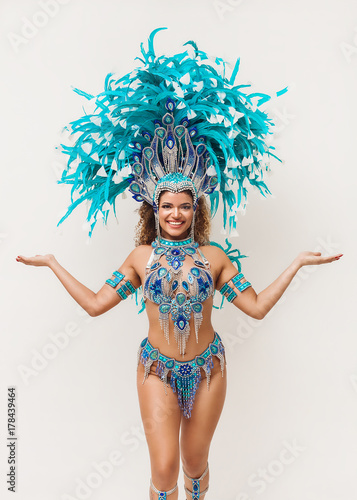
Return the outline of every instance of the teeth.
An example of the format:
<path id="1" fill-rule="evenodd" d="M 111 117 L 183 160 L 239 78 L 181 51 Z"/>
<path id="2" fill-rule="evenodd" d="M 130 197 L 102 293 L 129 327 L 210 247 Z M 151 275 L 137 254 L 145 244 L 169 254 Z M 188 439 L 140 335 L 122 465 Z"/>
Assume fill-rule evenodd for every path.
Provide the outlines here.
<path id="1" fill-rule="evenodd" d="M 183 223 L 181 222 L 169 222 L 170 225 L 180 225 Z"/>

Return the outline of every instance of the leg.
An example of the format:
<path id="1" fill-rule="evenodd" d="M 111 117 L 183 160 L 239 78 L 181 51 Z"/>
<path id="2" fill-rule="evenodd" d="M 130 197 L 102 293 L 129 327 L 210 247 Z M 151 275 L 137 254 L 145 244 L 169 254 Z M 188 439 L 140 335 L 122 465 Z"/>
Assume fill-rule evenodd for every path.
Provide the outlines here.
<path id="1" fill-rule="evenodd" d="M 153 373 L 154 367 L 151 368 L 151 373 L 142 385 L 145 367 L 140 363 L 137 370 L 137 388 L 138 392 L 140 409 L 149 451 L 151 467 L 151 473 L 152 487 L 150 487 L 150 499 L 155 500 L 160 499 L 177 500 L 178 496 L 178 492 L 177 488 L 170 493 L 176 486 L 179 472 L 180 459 L 179 442 L 179 434 L 181 418 L 181 412 L 177 402 L 177 398 L 170 387 L 167 388 L 167 396 L 165 393 L 163 384 L 159 377 Z M 159 492 L 164 492 L 161 496 Z"/>
<path id="2" fill-rule="evenodd" d="M 209 473 L 206 469 L 208 464 L 208 458 L 211 441 L 223 408 L 226 392 L 226 366 L 222 375 L 218 359 L 215 359 L 210 382 L 209 390 L 207 390 L 206 378 L 202 380 L 196 394 L 196 398 L 190 419 L 186 419 L 182 417 L 181 428 L 181 453 L 185 482 L 185 486 L 191 493 L 195 486 L 191 479 L 200 479 L 199 484 L 200 495 L 196 496 L 186 491 L 186 499 L 193 499 L 198 498 L 202 500 L 206 497 L 202 492 L 208 488 L 209 480 Z"/>

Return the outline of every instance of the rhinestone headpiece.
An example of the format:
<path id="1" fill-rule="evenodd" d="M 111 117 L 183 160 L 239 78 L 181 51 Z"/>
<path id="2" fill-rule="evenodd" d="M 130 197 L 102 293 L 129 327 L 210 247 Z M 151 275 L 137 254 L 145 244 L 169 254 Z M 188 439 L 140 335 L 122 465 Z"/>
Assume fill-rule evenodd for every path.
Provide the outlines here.
<path id="1" fill-rule="evenodd" d="M 155 131 L 153 139 L 149 132 L 142 132 L 143 137 L 150 141 L 150 146 L 143 148 L 139 141 L 130 145 L 135 151 L 133 156 L 134 162 L 132 166 L 133 177 L 129 189 L 135 200 L 140 201 L 144 200 L 153 206 L 155 213 L 158 209 L 159 196 L 163 191 L 180 192 L 188 190 L 192 193 L 194 209 L 196 208 L 198 199 L 204 194 L 212 193 L 217 185 L 218 179 L 215 174 L 209 175 L 207 171 L 210 166 L 210 157 L 205 145 L 203 136 L 198 137 L 198 146 L 193 146 L 191 139 L 197 135 L 197 127 L 187 128 L 190 121 L 186 118 L 182 119 L 179 125 L 174 126 L 175 120 L 173 114 L 175 107 L 175 102 L 169 98 L 166 102 L 165 106 L 168 111 L 162 118 L 162 122 L 155 120 Z"/>

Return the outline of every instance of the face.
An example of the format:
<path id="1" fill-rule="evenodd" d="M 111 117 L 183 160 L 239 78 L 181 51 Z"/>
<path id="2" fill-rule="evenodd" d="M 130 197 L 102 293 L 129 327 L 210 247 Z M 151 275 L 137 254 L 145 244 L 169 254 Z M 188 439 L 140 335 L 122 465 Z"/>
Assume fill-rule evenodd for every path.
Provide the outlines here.
<path id="1" fill-rule="evenodd" d="M 193 206 L 193 200 L 191 195 L 185 192 L 177 193 L 173 193 L 169 191 L 164 191 L 160 197 L 158 215 L 159 213 L 159 221 L 161 229 L 161 236 L 166 239 L 179 240 L 189 237 L 191 225 L 194 213 Z"/>

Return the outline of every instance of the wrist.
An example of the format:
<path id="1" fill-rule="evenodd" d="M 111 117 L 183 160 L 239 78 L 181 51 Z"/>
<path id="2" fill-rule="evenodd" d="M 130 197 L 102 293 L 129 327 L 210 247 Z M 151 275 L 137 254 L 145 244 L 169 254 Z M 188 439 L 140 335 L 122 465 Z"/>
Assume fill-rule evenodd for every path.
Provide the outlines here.
<path id="1" fill-rule="evenodd" d="M 297 256 L 293 261 L 291 264 L 296 273 L 300 268 L 304 267 L 303 266 L 302 262 L 299 256 Z"/>
<path id="2" fill-rule="evenodd" d="M 52 269 L 53 267 L 57 262 L 56 258 L 55 257 L 53 254 L 49 254 L 47 258 L 47 266 Z"/>

